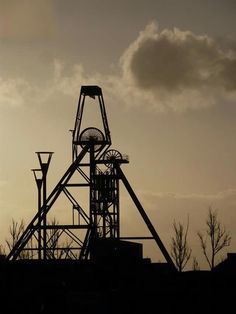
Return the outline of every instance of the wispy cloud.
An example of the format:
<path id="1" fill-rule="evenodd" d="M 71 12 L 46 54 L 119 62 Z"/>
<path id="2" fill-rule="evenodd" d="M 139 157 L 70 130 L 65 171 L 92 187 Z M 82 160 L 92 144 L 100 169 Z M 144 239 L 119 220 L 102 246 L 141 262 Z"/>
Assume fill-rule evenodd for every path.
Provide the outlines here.
<path id="1" fill-rule="evenodd" d="M 218 212 L 221 221 L 233 234 L 235 229 L 233 217 L 235 216 L 236 198 L 236 189 L 230 189 L 213 194 L 204 194 L 192 193 L 186 194 L 167 192 L 137 191 L 137 192 L 147 212 L 159 225 L 164 224 L 168 230 L 168 225 L 172 224 L 174 220 L 179 221 L 186 221 L 186 218 L 189 216 L 191 224 L 192 232 L 204 228 L 205 221 L 209 207 L 211 207 Z"/>
<path id="2" fill-rule="evenodd" d="M 119 62 L 120 70 L 118 73 L 106 74 L 96 73 L 88 75 L 82 65 L 75 65 L 70 76 L 63 76 L 62 65 L 58 60 L 55 64 L 57 72 L 55 83 L 59 86 L 61 91 L 68 93 L 74 92 L 75 86 L 77 91 L 80 84 L 99 84 L 104 87 L 107 95 L 128 107 L 140 107 L 144 110 L 159 112 L 166 112 L 171 111 L 180 112 L 205 108 L 222 103 L 236 100 L 236 46 L 232 43 L 230 45 L 221 40 L 217 41 L 206 35 L 196 35 L 189 31 L 182 31 L 177 29 L 171 30 L 166 29 L 159 31 L 156 22 L 151 22 L 130 45 L 122 55 Z"/>
<path id="3" fill-rule="evenodd" d="M 27 103 L 27 96 L 34 94 L 34 102 L 46 102 L 55 93 L 73 97 L 78 96 L 81 85 L 92 84 L 101 85 L 108 99 L 125 106 L 155 112 L 184 112 L 188 110 L 197 110 L 236 100 L 236 45 L 214 40 L 206 35 L 200 36 L 189 31 L 171 30 L 166 29 L 159 31 L 156 23 L 152 22 L 146 27 L 124 52 L 120 59 L 117 73 L 88 73 L 82 64 L 75 64 L 69 68 L 68 64 L 55 58 L 53 70 L 45 80 L 44 86 L 40 89 L 24 79 L 6 80 L 1 79 L 0 104 L 5 102 L 11 105 Z"/>
<path id="4" fill-rule="evenodd" d="M 208 200 L 221 200 L 231 198 L 236 198 L 236 189 L 228 189 L 230 190 L 221 191 L 217 193 L 213 194 L 196 194 L 198 193 L 183 194 L 171 192 L 159 192 L 141 191 L 142 195 L 146 196 L 147 197 L 159 199 L 167 198 L 176 199 L 192 199 L 199 200 L 197 199 Z"/>
<path id="5" fill-rule="evenodd" d="M 163 220 L 163 217 L 169 217 L 168 219 L 172 221 L 174 219 L 179 220 L 183 220 L 189 215 L 192 223 L 197 229 L 203 223 L 208 211 L 209 207 L 211 207 L 215 210 L 219 211 L 220 216 L 224 222 L 229 226 L 231 230 L 234 230 L 234 222 L 231 220 L 234 215 L 236 204 L 236 189 L 232 189 L 222 191 L 212 194 L 205 194 L 193 193 L 185 194 L 168 192 L 162 193 L 164 192 L 140 191 L 138 193 L 149 212 L 153 213 L 154 217 L 157 215 L 163 215 L 158 218 Z"/>
<path id="6" fill-rule="evenodd" d="M 31 92 L 32 88 L 29 83 L 25 80 L 21 78 L 11 79 L 4 79 L 0 76 L 0 108 L 1 106 L 12 107 L 17 107 L 25 105 L 26 99 Z"/>

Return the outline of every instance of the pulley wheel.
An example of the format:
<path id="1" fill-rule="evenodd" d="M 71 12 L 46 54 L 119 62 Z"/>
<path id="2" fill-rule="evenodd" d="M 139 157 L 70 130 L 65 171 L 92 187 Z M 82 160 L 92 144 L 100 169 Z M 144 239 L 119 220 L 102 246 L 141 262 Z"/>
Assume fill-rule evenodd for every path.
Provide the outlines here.
<path id="1" fill-rule="evenodd" d="M 93 127 L 91 127 L 84 129 L 81 133 L 79 139 L 80 144 L 81 143 L 82 148 L 84 148 L 85 147 L 87 143 L 90 143 L 92 145 L 94 145 L 94 152 L 98 152 L 102 147 L 102 146 L 104 143 L 104 136 L 102 132 L 98 129 Z"/>
<path id="2" fill-rule="evenodd" d="M 120 152 L 114 149 L 110 149 L 105 152 L 103 156 L 103 160 L 108 161 L 104 164 L 109 167 L 110 167 L 116 159 L 117 160 L 121 160 L 122 158 L 122 156 Z"/>

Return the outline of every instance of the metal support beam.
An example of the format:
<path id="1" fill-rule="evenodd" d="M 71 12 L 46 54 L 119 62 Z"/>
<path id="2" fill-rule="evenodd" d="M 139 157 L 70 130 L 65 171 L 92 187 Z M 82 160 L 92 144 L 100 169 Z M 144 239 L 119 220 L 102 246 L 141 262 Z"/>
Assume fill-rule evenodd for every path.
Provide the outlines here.
<path id="1" fill-rule="evenodd" d="M 176 270 L 176 269 L 175 265 L 165 247 L 157 233 L 155 229 L 145 211 L 137 197 L 128 181 L 120 167 L 118 163 L 116 166 L 117 173 L 119 177 L 122 181 L 133 201 L 147 226 L 155 241 L 160 249 L 168 264 Z"/>
<path id="2" fill-rule="evenodd" d="M 68 182 L 74 173 L 77 169 L 81 160 L 82 160 L 89 149 L 89 145 L 86 145 L 80 153 L 75 160 L 69 167 L 56 186 L 48 197 L 45 203 L 37 213 L 22 234 L 20 238 L 8 255 L 6 260 L 16 260 L 23 249 L 37 228 L 38 225 L 41 225 L 41 223 L 56 200 L 66 186 Z"/>

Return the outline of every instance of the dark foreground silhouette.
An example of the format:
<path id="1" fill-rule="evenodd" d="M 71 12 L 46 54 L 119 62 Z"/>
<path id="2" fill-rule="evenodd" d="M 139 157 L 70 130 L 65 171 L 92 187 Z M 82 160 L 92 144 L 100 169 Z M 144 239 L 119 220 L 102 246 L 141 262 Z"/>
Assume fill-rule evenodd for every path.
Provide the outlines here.
<path id="1" fill-rule="evenodd" d="M 35 260 L 1 261 L 0 265 L 1 313 L 64 313 L 68 314 L 73 313 L 181 313 L 234 313 L 234 309 L 236 290 L 235 284 L 236 274 L 236 267 L 228 262 L 212 271 L 194 271 L 179 273 L 171 271 L 167 264 L 160 264 L 152 263 L 147 259 L 138 262 L 122 261 L 101 261 L 97 262 L 64 260 L 40 261 Z"/>

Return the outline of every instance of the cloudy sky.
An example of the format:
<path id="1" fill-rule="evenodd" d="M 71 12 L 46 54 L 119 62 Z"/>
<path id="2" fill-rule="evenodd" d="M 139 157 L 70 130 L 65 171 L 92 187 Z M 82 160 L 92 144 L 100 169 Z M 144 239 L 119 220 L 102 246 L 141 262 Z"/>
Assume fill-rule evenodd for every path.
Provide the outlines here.
<path id="1" fill-rule="evenodd" d="M 103 90 L 114 148 L 130 156 L 130 164 L 122 167 L 156 228 L 159 235 L 168 249 L 173 231 L 172 225 L 174 220 L 185 224 L 189 216 L 189 242 L 202 268 L 206 266 L 201 253 L 197 232 L 204 231 L 206 217 L 209 206 L 218 210 L 219 219 L 232 236 L 231 246 L 224 252 L 236 252 L 236 106 L 236 2 L 232 0 L 128 0 L 124 1 L 96 0 L 0 0 L 0 141 L 1 145 L 0 164 L 0 242 L 5 241 L 11 219 L 29 221 L 34 215 L 37 202 L 36 188 L 30 169 L 38 166 L 34 151 L 47 150 L 55 152 L 49 172 L 49 190 L 58 181 L 71 160 L 71 137 L 69 130 L 73 127 L 78 98 L 81 85 L 98 84 Z M 135 230 L 143 230 L 124 191 L 122 211 L 125 219 L 124 226 Z M 155 260 L 162 260 L 161 254 L 149 246 L 144 253 Z M 99 117 L 92 114 L 91 124 L 97 124 Z"/>

